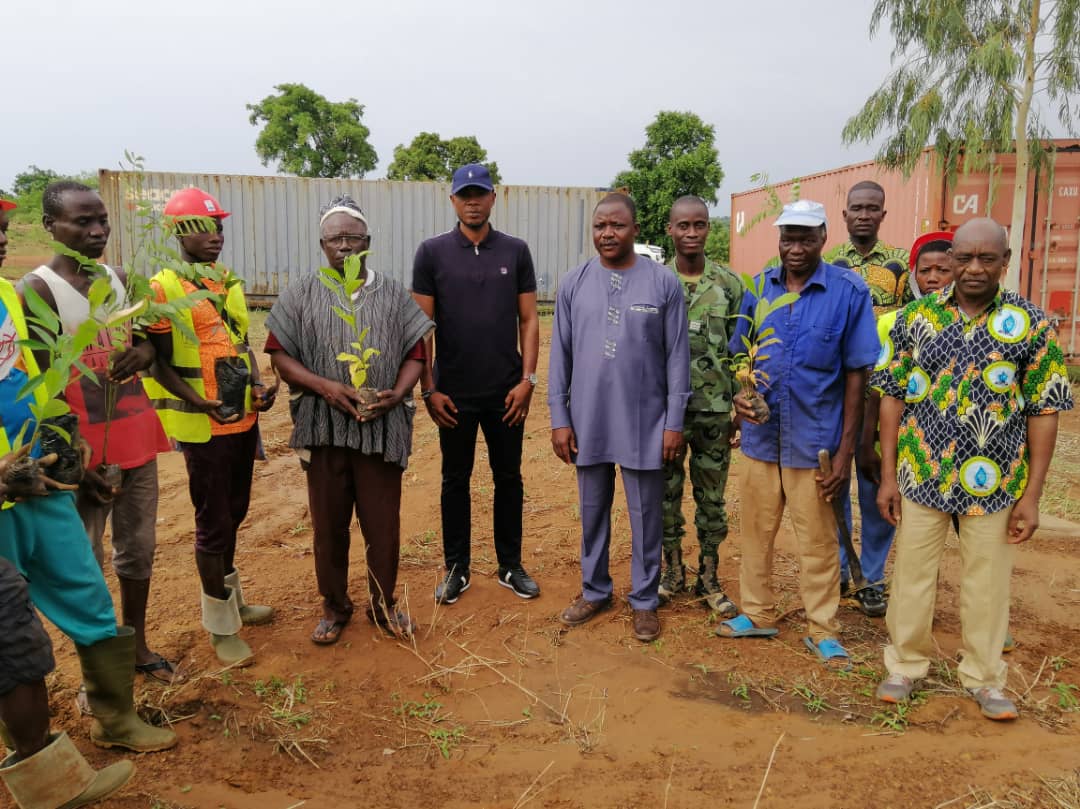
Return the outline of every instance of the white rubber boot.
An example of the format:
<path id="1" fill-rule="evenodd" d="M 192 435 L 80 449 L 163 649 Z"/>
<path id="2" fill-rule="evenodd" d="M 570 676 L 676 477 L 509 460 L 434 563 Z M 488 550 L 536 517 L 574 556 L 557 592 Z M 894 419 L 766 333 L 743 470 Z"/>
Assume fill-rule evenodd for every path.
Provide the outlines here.
<path id="1" fill-rule="evenodd" d="M 0 775 L 21 809 L 72 809 L 93 803 L 115 792 L 131 778 L 135 770 L 134 764 L 127 760 L 121 760 L 98 771 L 94 770 L 70 740 L 66 732 L 51 735 L 49 744 L 33 756 L 16 761 L 13 753 L 0 763 Z"/>
<path id="2" fill-rule="evenodd" d="M 243 625 L 238 607 L 236 590 L 227 588 L 229 596 L 226 600 L 216 599 L 202 592 L 202 625 L 210 634 L 210 640 L 220 662 L 226 665 L 237 665 L 250 661 L 253 655 L 252 651 L 245 641 L 237 634 Z"/>
<path id="3" fill-rule="evenodd" d="M 273 607 L 260 605 L 249 605 L 245 601 L 240 581 L 239 571 L 235 569 L 224 577 L 225 586 L 235 591 L 241 620 L 243 625 L 260 625 L 268 623 L 273 620 L 275 612 Z"/>

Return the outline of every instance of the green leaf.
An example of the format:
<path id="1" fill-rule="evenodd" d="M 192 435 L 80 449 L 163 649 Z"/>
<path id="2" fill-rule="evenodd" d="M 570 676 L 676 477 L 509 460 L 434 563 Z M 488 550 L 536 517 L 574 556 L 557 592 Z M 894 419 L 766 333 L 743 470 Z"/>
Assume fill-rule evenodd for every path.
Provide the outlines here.
<path id="1" fill-rule="evenodd" d="M 16 450 L 21 448 L 24 444 L 26 433 L 31 425 L 31 421 L 29 419 L 23 423 L 14 439 L 12 443 L 12 449 Z"/>
<path id="2" fill-rule="evenodd" d="M 356 319 L 354 314 L 345 310 L 342 308 L 334 305 L 332 308 L 339 318 L 355 329 L 356 323 Z"/>
<path id="3" fill-rule="evenodd" d="M 60 334 L 60 320 L 53 310 L 33 288 L 28 284 L 23 286 L 23 296 L 32 313 L 33 319 L 39 324 L 53 334 Z"/>
<path id="4" fill-rule="evenodd" d="M 75 360 L 73 363 L 74 367 L 79 371 L 81 378 L 85 379 L 95 384 L 100 386 L 101 383 L 96 373 L 84 363 L 80 360 Z"/>
<path id="5" fill-rule="evenodd" d="M 42 421 L 64 415 L 70 412 L 70 408 L 65 401 L 58 399 L 51 399 L 44 404 L 40 417 Z"/>
<path id="6" fill-rule="evenodd" d="M 337 360 L 347 362 L 361 362 L 360 358 L 356 355 L 348 353 L 342 352 L 337 355 Z"/>
<path id="7" fill-rule="evenodd" d="M 50 430 L 59 435 L 70 445 L 72 441 L 71 435 L 68 431 L 53 423 L 43 422 L 42 420 L 41 428 Z"/>
<path id="8" fill-rule="evenodd" d="M 39 374 L 27 380 L 20 388 L 16 396 L 16 400 L 21 400 L 31 396 L 34 390 L 45 383 L 46 379 L 44 375 Z"/>

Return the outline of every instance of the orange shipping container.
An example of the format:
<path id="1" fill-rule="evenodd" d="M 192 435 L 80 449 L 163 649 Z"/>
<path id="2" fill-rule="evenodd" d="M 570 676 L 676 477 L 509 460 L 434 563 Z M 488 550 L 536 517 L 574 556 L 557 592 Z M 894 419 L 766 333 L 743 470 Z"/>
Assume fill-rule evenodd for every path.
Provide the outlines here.
<path id="1" fill-rule="evenodd" d="M 910 178 L 872 162 L 856 164 L 799 179 L 798 197 L 818 201 L 826 206 L 829 225 L 828 249 L 848 239 L 842 216 L 848 188 L 861 180 L 874 180 L 885 188 L 887 214 L 880 231 L 881 239 L 896 246 L 909 246 L 918 235 L 933 229 L 953 230 L 970 219 L 987 214 L 1006 226 L 1011 220 L 1012 192 L 1015 179 L 1015 161 L 1011 155 L 1002 156 L 991 171 L 961 175 L 953 185 L 947 185 L 936 168 L 932 150 L 927 150 Z M 1075 357 L 1080 347 L 1080 143 L 1058 139 L 1051 170 L 1043 176 L 1030 175 L 1023 255 L 1020 264 L 1020 292 L 1059 320 L 1059 334 L 1066 353 Z M 756 273 L 777 261 L 777 235 L 770 215 L 751 225 L 768 203 L 769 196 L 763 188 L 731 195 L 731 266 L 738 272 Z M 773 186 L 782 202 L 789 202 L 794 194 L 794 180 Z"/>

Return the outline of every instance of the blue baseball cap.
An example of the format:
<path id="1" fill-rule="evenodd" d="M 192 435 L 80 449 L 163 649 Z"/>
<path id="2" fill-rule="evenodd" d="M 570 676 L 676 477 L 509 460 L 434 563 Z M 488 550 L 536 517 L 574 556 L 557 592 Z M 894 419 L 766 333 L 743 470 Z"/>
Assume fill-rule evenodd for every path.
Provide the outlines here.
<path id="1" fill-rule="evenodd" d="M 451 193 L 455 195 L 465 188 L 473 186 L 492 192 L 494 189 L 489 170 L 481 164 L 468 164 L 457 169 L 453 175 Z"/>

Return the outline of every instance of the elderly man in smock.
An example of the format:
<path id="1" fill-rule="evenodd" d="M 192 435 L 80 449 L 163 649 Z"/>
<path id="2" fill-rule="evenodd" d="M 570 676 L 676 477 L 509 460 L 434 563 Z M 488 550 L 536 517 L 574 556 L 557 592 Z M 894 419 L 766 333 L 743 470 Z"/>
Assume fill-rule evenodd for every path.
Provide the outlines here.
<path id="1" fill-rule="evenodd" d="M 566 626 L 582 625 L 612 605 L 613 586 L 608 564 L 616 463 L 621 467 L 632 534 L 631 602 L 635 638 L 647 643 L 661 634 L 657 611 L 663 524 L 664 462 L 678 458 L 683 446 L 683 421 L 689 394 L 689 350 L 686 308 L 679 280 L 669 269 L 634 253 L 634 241 L 639 231 L 633 199 L 621 194 L 608 194 L 595 209 L 592 222 L 594 244 L 599 255 L 569 274 L 559 285 L 550 358 L 549 398 L 554 452 L 563 462 L 576 464 L 582 525 L 582 593 L 559 617 Z"/>

